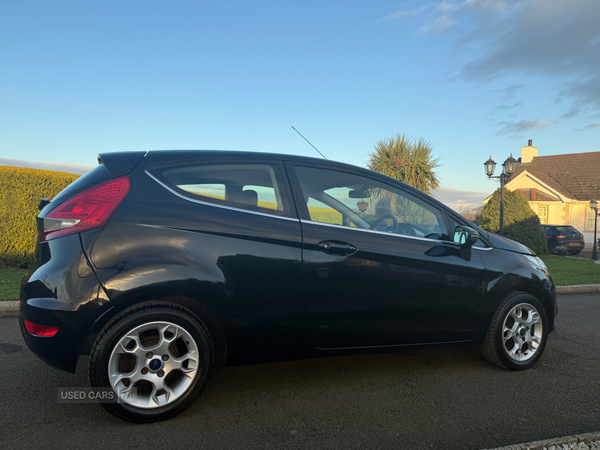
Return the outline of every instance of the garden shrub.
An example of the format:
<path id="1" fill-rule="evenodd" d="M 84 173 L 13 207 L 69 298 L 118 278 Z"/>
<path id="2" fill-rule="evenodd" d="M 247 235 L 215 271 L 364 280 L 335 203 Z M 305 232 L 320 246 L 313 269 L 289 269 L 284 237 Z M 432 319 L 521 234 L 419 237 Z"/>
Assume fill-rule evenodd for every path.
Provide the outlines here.
<path id="1" fill-rule="evenodd" d="M 504 236 L 521 243 L 527 246 L 537 254 L 542 254 L 547 253 L 547 242 L 544 231 L 539 220 L 539 218 L 531 208 L 526 198 L 520 192 L 504 189 Z M 500 205 L 500 189 L 497 189 L 483 209 L 480 215 L 476 218 L 475 223 L 482 228 L 493 233 L 498 233 L 499 229 Z"/>
<path id="2" fill-rule="evenodd" d="M 513 223 L 505 228 L 504 236 L 520 243 L 528 247 L 537 254 L 544 254 L 548 252 L 546 235 L 542 227 L 538 216 L 535 215 L 526 219 Z"/>
<path id="3" fill-rule="evenodd" d="M 34 257 L 37 235 L 36 217 L 39 213 L 38 206 L 43 197 L 51 199 L 80 176 L 76 174 L 29 168 L 6 166 L 0 166 L 0 267 L 6 267 L 25 268 L 34 261 Z"/>

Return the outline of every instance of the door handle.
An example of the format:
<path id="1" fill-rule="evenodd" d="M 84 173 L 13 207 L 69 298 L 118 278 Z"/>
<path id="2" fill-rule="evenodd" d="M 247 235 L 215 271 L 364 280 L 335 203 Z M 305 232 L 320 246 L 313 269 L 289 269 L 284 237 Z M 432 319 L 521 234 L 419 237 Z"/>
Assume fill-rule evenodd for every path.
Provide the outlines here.
<path id="1" fill-rule="evenodd" d="M 325 253 L 330 254 L 340 255 L 344 256 L 353 254 L 357 251 L 357 247 L 348 243 L 344 242 L 336 241 L 323 241 L 318 244 L 319 250 Z"/>

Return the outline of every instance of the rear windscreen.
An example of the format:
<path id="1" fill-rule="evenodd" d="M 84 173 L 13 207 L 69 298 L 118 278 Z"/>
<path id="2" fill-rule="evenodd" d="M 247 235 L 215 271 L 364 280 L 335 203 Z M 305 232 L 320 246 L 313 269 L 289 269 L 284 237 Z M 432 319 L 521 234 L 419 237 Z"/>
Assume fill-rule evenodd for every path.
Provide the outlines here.
<path id="1" fill-rule="evenodd" d="M 557 232 L 562 233 L 570 233 L 577 232 L 577 230 L 571 226 L 557 226 L 556 229 Z"/>

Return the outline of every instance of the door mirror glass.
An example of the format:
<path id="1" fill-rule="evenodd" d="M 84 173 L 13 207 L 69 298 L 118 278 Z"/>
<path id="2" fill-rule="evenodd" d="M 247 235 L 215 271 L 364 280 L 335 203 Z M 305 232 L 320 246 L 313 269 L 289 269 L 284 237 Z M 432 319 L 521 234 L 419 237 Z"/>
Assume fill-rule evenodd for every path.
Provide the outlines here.
<path id="1" fill-rule="evenodd" d="M 464 226 L 457 226 L 454 231 L 454 242 L 462 247 L 467 248 L 473 246 L 477 241 L 479 237 L 479 233 L 472 228 Z"/>

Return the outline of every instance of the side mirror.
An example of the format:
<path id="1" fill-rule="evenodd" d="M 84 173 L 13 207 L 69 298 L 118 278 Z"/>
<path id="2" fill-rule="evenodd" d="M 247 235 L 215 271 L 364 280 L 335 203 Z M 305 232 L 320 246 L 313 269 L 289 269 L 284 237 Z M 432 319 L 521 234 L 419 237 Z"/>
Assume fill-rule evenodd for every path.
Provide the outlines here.
<path id="1" fill-rule="evenodd" d="M 473 246 L 479 237 L 479 233 L 474 229 L 469 227 L 463 226 L 457 226 L 454 231 L 454 242 L 459 245 L 463 248 L 469 248 Z"/>

